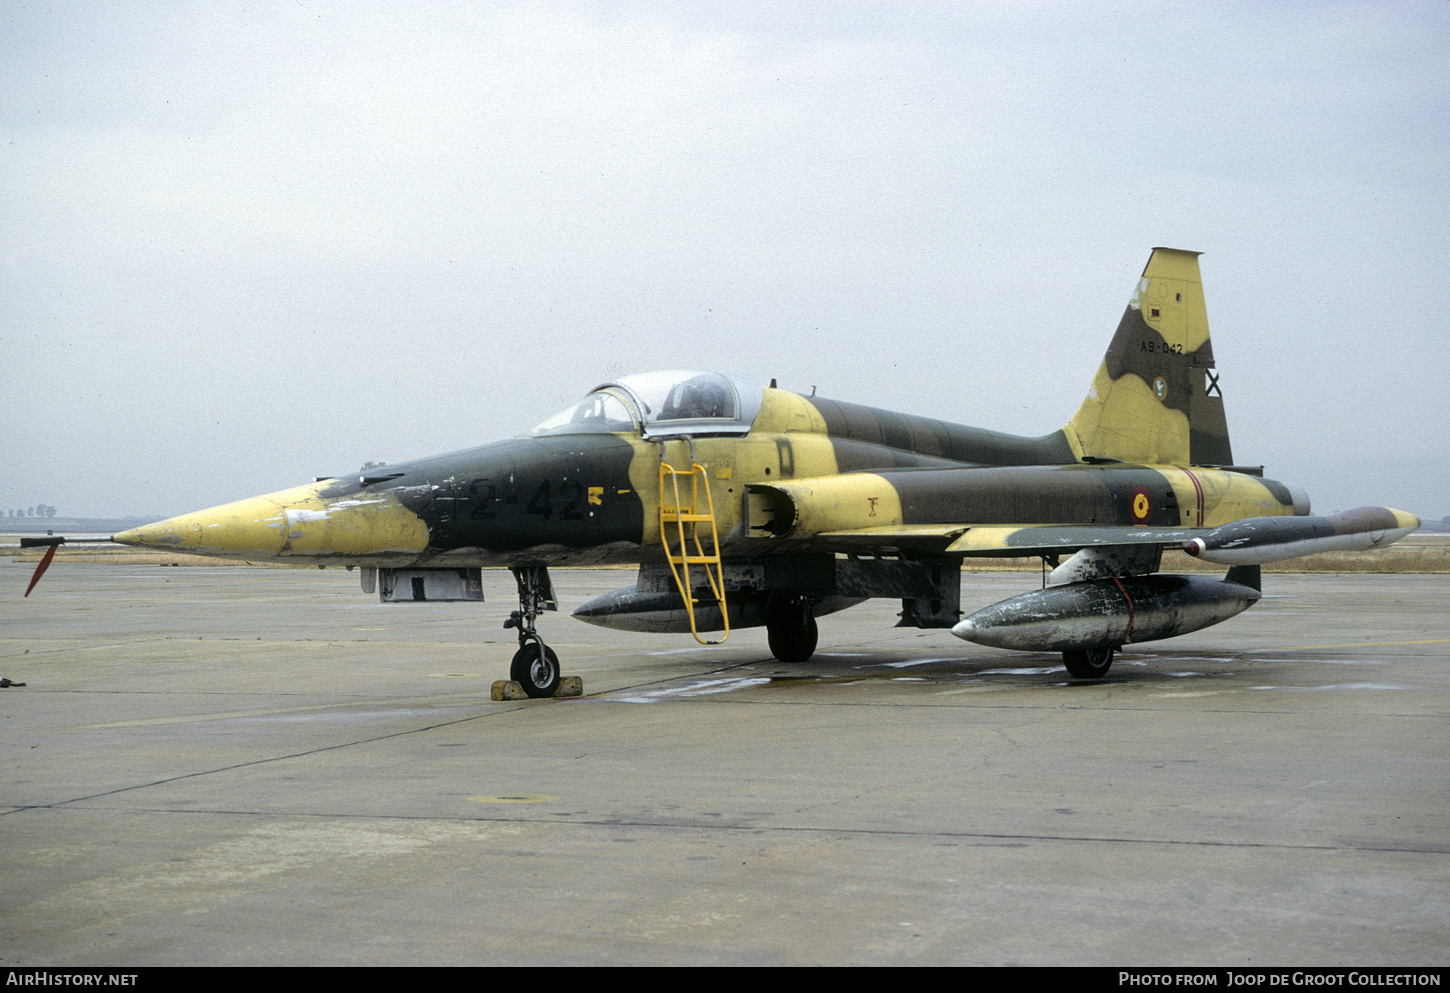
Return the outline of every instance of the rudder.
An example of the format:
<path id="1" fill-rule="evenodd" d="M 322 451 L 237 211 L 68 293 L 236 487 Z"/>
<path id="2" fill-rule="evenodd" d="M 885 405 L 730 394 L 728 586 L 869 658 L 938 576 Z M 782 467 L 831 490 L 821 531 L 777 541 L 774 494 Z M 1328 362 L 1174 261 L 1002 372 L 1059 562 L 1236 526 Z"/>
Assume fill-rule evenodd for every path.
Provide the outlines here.
<path id="1" fill-rule="evenodd" d="M 1197 252 L 1155 247 L 1084 402 L 1064 431 L 1081 458 L 1109 459 L 1139 464 L 1224 465 L 1233 464 L 1222 398 L 1213 360 Z"/>

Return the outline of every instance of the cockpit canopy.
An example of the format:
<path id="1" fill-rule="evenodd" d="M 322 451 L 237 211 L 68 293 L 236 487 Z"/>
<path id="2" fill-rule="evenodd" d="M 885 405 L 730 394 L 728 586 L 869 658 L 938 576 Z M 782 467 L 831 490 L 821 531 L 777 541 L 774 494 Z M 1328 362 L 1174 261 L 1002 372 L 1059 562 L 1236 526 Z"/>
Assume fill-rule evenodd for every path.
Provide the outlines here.
<path id="1" fill-rule="evenodd" d="M 579 402 L 532 429 L 530 436 L 640 432 L 647 439 L 684 436 L 739 435 L 747 434 L 762 403 L 762 388 L 752 380 L 719 374 L 674 370 L 633 375 L 599 386 Z"/>

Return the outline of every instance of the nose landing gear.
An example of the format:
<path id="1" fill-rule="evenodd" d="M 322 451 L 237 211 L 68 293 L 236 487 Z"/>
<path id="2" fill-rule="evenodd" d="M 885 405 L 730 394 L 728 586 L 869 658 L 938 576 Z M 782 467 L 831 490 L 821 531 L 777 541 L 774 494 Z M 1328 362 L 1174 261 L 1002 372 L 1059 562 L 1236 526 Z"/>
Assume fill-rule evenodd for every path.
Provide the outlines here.
<path id="1" fill-rule="evenodd" d="M 546 645 L 536 629 L 535 622 L 540 612 L 558 610 L 546 566 L 516 566 L 511 569 L 518 585 L 520 609 L 511 613 L 503 627 L 518 629 L 519 648 L 511 661 L 510 678 L 521 685 L 525 693 L 532 698 L 552 697 L 558 691 L 561 675 L 557 654 Z"/>
<path id="2" fill-rule="evenodd" d="M 560 682 L 560 669 L 557 655 L 553 650 L 536 639 L 521 646 L 512 659 L 510 678 L 521 685 L 528 696 L 538 698 L 555 696 Z"/>

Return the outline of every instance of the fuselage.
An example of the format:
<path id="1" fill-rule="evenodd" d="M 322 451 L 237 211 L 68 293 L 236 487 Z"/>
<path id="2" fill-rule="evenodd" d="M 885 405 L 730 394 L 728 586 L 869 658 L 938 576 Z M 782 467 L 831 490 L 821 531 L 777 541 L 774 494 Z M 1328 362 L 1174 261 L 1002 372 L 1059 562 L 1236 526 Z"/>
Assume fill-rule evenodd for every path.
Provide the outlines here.
<path id="1" fill-rule="evenodd" d="M 1065 431 L 1031 439 L 718 378 L 749 397 L 735 408 L 751 418 L 682 420 L 679 434 L 658 412 L 659 401 L 634 398 L 631 418 L 565 421 L 521 438 L 321 481 L 193 513 L 115 535 L 117 542 L 232 558 L 379 567 L 577 565 L 650 561 L 661 558 L 658 464 L 705 467 L 724 558 L 786 554 L 809 538 L 850 530 L 939 524 L 984 525 L 1065 524 L 1205 528 L 1244 518 L 1308 513 L 1306 504 L 1287 486 L 1240 472 L 1201 467 L 1084 463 Z M 608 398 L 633 396 L 614 383 L 590 395 Z"/>
<path id="2" fill-rule="evenodd" d="M 1100 679 L 1123 644 L 1184 634 L 1227 619 L 1259 599 L 1261 563 L 1321 551 L 1381 547 L 1419 527 L 1415 515 L 1376 506 L 1315 518 L 1303 493 L 1235 464 L 1209 332 L 1196 251 L 1154 248 L 1075 416 L 1051 435 L 1023 437 L 768 388 L 738 377 L 684 370 L 636 375 L 603 384 L 519 439 L 317 482 L 123 532 L 114 541 L 235 558 L 363 568 L 362 586 L 385 601 L 482 598 L 482 567 L 508 567 L 519 586 L 519 607 L 508 619 L 521 641 L 510 672 L 531 696 L 553 695 L 559 672 L 533 621 L 555 604 L 547 566 L 639 563 L 634 584 L 582 604 L 575 614 L 591 623 L 630 630 L 706 633 L 762 624 L 773 656 L 784 662 L 804 662 L 817 648 L 816 618 L 870 598 L 898 600 L 900 625 L 950 629 L 964 640 L 1030 651 L 1060 651 L 1071 676 Z M 1053 566 L 1041 589 L 962 616 L 960 574 L 964 558 L 1034 556 Z M 1223 580 L 1158 574 L 1165 548 L 1234 566 Z"/>

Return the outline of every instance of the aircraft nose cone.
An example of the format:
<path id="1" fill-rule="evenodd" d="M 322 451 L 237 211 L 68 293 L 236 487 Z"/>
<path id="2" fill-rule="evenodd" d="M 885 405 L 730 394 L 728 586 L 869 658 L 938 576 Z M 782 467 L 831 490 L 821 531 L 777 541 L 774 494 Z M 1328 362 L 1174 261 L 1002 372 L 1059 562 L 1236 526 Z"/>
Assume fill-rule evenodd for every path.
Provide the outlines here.
<path id="1" fill-rule="evenodd" d="M 325 492 L 328 484 L 323 482 L 247 499 L 132 529 L 113 536 L 113 541 L 130 545 L 252 561 L 278 558 L 299 563 L 324 563 L 370 556 L 409 560 L 428 548 L 429 531 L 423 520 L 387 491 L 338 497 Z"/>
<path id="2" fill-rule="evenodd" d="M 284 543 L 287 521 L 282 506 L 263 497 L 256 497 L 176 517 L 157 523 L 128 530 L 112 536 L 117 543 L 149 548 L 233 557 L 271 558 L 278 555 Z"/>

